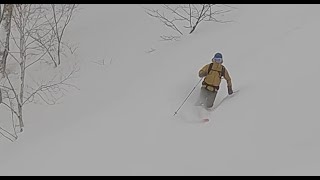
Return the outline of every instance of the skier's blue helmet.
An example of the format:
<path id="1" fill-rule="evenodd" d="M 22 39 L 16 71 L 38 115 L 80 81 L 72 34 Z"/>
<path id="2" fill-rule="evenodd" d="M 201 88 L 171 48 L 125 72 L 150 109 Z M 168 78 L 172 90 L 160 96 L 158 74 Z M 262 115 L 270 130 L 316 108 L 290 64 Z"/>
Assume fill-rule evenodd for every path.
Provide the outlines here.
<path id="1" fill-rule="evenodd" d="M 216 53 L 213 58 L 212 61 L 214 61 L 218 63 L 222 63 L 223 62 L 223 58 L 221 53 Z"/>

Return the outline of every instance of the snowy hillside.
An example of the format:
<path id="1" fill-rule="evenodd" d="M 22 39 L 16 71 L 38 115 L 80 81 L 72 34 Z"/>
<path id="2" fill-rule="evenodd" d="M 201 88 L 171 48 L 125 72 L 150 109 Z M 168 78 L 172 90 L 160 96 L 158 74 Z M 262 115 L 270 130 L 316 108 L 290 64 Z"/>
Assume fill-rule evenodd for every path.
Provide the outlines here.
<path id="1" fill-rule="evenodd" d="M 167 31 L 156 19 L 152 19 L 146 15 L 141 5 L 83 5 L 70 27 L 73 31 L 66 34 L 69 39 L 78 43 L 78 57 L 82 64 L 77 84 L 81 90 L 70 93 L 62 103 L 54 106 L 32 105 L 25 109 L 25 130 L 14 144 L 0 137 L 0 175 L 320 175 L 320 141 L 320 127 L 318 107 L 320 86 L 318 78 L 320 74 L 319 46 L 320 40 L 319 5 L 231 5 L 236 8 L 229 16 L 235 22 L 226 24 L 211 23 L 201 26 L 190 36 L 183 37 L 180 41 L 160 42 L 158 37 Z M 224 103 L 210 115 L 211 121 L 207 123 L 194 123 L 197 119 L 193 105 L 199 95 L 199 85 L 176 116 L 172 116 L 182 102 L 199 80 L 197 75 L 200 68 L 209 62 L 216 51 L 224 54 L 224 64 L 228 69 L 232 78 L 233 88 L 240 90 L 239 94 Z M 224 80 L 216 100 L 217 104 L 227 93 L 225 80 Z M 151 53 L 145 53 L 152 48 L 156 50 Z M 104 60 L 105 65 L 95 64 Z"/>

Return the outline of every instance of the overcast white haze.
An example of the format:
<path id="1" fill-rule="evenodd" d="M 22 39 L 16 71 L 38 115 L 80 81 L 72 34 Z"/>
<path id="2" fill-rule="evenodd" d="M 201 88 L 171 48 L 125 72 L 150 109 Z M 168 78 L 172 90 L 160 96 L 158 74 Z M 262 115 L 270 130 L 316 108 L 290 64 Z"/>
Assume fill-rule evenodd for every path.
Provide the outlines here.
<path id="1" fill-rule="evenodd" d="M 320 175 L 320 125 L 319 118 L 320 36 L 320 5 L 315 4 L 309 5 L 231 5 L 235 9 L 224 17 L 235 22 L 226 24 L 214 23 L 201 23 L 193 34 L 183 36 L 180 41 L 160 42 L 160 35 L 173 33 L 157 20 L 150 17 L 145 13 L 143 7 L 151 7 L 156 5 L 120 5 L 107 4 L 87 5 L 83 4 L 70 25 L 65 37 L 78 45 L 77 58 L 82 64 L 76 83 L 80 90 L 71 90 L 60 103 L 53 106 L 32 104 L 25 107 L 25 130 L 14 143 L 0 136 L 0 175 Z M 240 89 L 239 93 L 210 114 L 211 121 L 207 123 L 195 123 L 199 120 L 193 105 L 199 95 L 199 85 L 175 117 L 173 114 L 199 80 L 198 70 L 208 63 L 216 52 L 221 52 L 224 57 L 224 64 L 228 69 L 232 78 L 233 90 Z M 226 84 L 224 80 L 215 102 L 220 102 L 227 93 Z M 11 121 L 2 112 L 0 126 Z M 94 62 L 101 62 L 105 59 L 105 65 L 100 65 Z M 151 54 L 146 52 L 155 49 Z"/>

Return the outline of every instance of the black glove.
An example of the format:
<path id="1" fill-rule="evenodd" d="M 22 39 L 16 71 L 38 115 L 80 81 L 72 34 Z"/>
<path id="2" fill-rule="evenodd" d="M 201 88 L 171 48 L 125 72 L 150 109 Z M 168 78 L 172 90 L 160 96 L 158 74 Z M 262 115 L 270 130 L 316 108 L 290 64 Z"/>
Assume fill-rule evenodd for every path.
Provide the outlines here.
<path id="1" fill-rule="evenodd" d="M 228 86 L 228 93 L 229 95 L 233 94 L 233 91 L 231 86 Z"/>

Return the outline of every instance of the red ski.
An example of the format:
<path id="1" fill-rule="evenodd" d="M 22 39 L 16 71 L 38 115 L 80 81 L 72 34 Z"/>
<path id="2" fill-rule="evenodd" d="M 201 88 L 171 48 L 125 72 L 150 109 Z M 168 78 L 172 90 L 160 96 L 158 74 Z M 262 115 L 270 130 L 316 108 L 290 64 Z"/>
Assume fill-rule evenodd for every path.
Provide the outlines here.
<path id="1" fill-rule="evenodd" d="M 207 118 L 201 120 L 204 122 L 209 122 L 209 119 Z"/>

